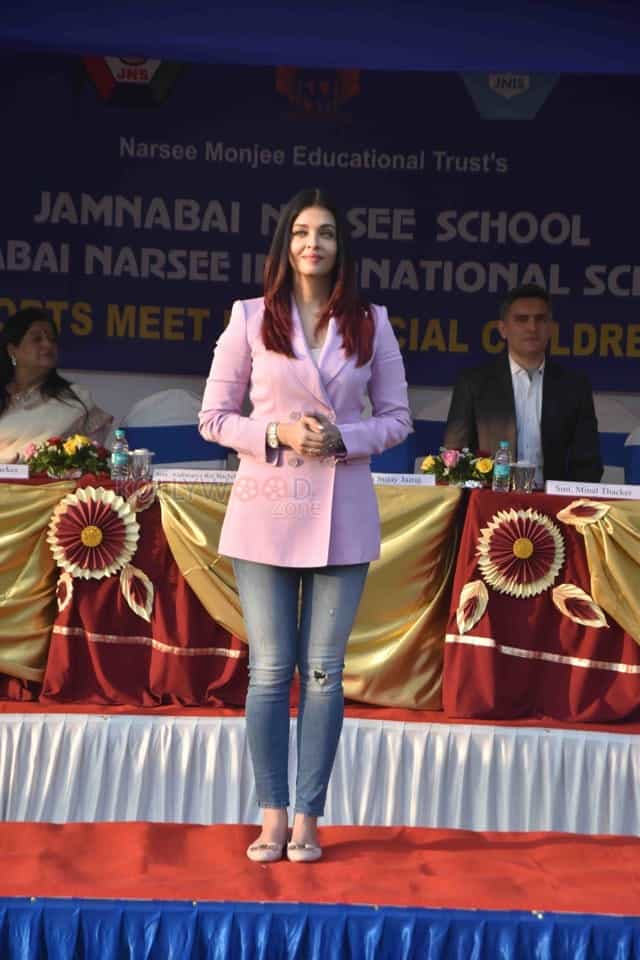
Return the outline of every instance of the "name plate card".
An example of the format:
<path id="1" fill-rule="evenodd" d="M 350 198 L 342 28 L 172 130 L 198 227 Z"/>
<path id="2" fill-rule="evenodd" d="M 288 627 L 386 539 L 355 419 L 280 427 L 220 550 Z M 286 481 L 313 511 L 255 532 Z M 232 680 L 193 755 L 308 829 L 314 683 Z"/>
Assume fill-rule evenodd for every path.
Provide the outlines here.
<path id="1" fill-rule="evenodd" d="M 175 483 L 220 484 L 232 484 L 236 475 L 235 471 L 222 470 L 166 468 L 156 467 L 153 471 L 153 482 L 164 483 L 170 482 Z"/>
<path id="2" fill-rule="evenodd" d="M 14 464 L 0 463 L 0 480 L 19 479 L 29 479 L 29 468 L 28 464 Z"/>
<path id="3" fill-rule="evenodd" d="M 435 486 L 437 481 L 434 474 L 404 474 L 382 473 L 373 473 L 372 476 L 374 485 L 416 486 Z"/>
<path id="4" fill-rule="evenodd" d="M 153 482 L 164 483 L 172 482 L 177 483 L 224 484 L 233 484 L 237 472 L 225 470 L 188 469 L 155 467 L 153 471 Z M 379 485 L 410 486 L 435 486 L 435 476 L 426 474 L 400 474 L 374 473 L 372 476 L 374 484 Z"/>
<path id="5" fill-rule="evenodd" d="M 635 500 L 640 500 L 640 485 L 628 484 L 594 483 L 589 483 L 554 481 L 546 481 L 545 490 L 546 494 L 578 497 Z"/>

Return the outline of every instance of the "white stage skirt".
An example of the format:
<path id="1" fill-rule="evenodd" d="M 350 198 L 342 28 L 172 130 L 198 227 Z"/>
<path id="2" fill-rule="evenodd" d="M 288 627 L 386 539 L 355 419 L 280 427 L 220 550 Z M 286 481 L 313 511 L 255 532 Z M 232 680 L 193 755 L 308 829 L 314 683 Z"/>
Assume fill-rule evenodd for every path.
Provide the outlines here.
<path id="1" fill-rule="evenodd" d="M 559 831 L 586 834 L 640 835 L 640 737 L 631 734 L 581 731 L 555 728 L 385 721 L 346 718 L 330 787 L 324 823 L 332 825 L 406 826 L 468 829 L 476 831 Z M 9 821 L 73 822 L 138 821 L 193 823 L 254 823 L 259 820 L 243 717 L 52 714 L 0 714 L 0 820 Z M 295 779 L 295 721 L 291 721 L 290 783 Z"/>

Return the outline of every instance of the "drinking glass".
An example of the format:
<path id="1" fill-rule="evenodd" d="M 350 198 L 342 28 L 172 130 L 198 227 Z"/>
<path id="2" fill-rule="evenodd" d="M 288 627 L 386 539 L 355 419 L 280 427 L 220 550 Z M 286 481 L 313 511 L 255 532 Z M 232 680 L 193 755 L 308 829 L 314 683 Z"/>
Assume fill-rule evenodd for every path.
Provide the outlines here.
<path id="1" fill-rule="evenodd" d="M 512 492 L 523 493 L 532 493 L 535 478 L 535 465 L 524 462 L 516 462 L 511 465 L 511 488 Z"/>
<path id="2" fill-rule="evenodd" d="M 152 479 L 153 471 L 152 461 L 153 461 L 154 452 L 144 448 L 139 448 L 130 452 L 130 466 L 129 470 L 131 479 L 139 483 L 145 482 Z"/>

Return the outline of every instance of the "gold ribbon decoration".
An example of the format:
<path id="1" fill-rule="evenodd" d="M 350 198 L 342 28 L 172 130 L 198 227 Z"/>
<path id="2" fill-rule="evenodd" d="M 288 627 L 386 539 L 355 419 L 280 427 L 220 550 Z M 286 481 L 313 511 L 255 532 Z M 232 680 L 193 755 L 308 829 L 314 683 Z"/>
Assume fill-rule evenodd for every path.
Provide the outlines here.
<path id="1" fill-rule="evenodd" d="M 382 546 L 380 558 L 371 565 L 360 607 L 347 649 L 344 684 L 346 697 L 364 702 L 425 709 L 440 707 L 443 648 L 451 579 L 456 547 L 456 516 L 462 490 L 450 487 L 399 486 L 376 486 L 381 522 Z M 213 619 L 240 638 L 247 639 L 231 561 L 216 552 L 231 485 L 162 484 L 159 489 L 162 523 L 167 540 L 180 571 Z"/>
<path id="2" fill-rule="evenodd" d="M 0 484 L 0 509 L 3 520 L 0 530 L 0 672 L 25 680 L 41 681 L 44 674 L 52 626 L 56 613 L 55 591 L 58 571 L 47 541 L 47 530 L 52 511 L 58 502 L 75 487 L 73 482 L 58 482 L 40 486 L 31 486 L 15 484 Z"/>

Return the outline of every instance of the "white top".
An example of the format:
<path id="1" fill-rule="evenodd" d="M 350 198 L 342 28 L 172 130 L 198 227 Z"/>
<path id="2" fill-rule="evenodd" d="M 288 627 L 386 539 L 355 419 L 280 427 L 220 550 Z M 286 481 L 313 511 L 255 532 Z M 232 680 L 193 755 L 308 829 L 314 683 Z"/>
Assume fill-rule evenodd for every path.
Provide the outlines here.
<path id="1" fill-rule="evenodd" d="M 541 437 L 541 421 L 544 367 L 544 359 L 538 368 L 530 370 L 520 366 L 510 355 L 509 357 L 515 404 L 517 435 L 517 459 L 534 465 L 536 469 L 535 483 L 540 486 L 543 482 L 543 457 Z"/>
<path id="2" fill-rule="evenodd" d="M 22 399 L 13 401 L 0 416 L 0 462 L 13 462 L 23 451 L 25 446 L 30 443 L 38 444 L 53 436 L 67 437 L 82 432 L 98 442 L 103 442 L 106 431 L 112 421 L 112 417 L 96 406 L 88 390 L 79 384 L 70 385 L 85 406 L 73 399 L 60 399 L 43 396 L 38 389 L 26 393 Z"/>
<path id="3" fill-rule="evenodd" d="M 322 345 L 318 347 L 309 347 L 310 353 L 315 364 L 318 365 L 319 358 L 323 348 Z"/>

